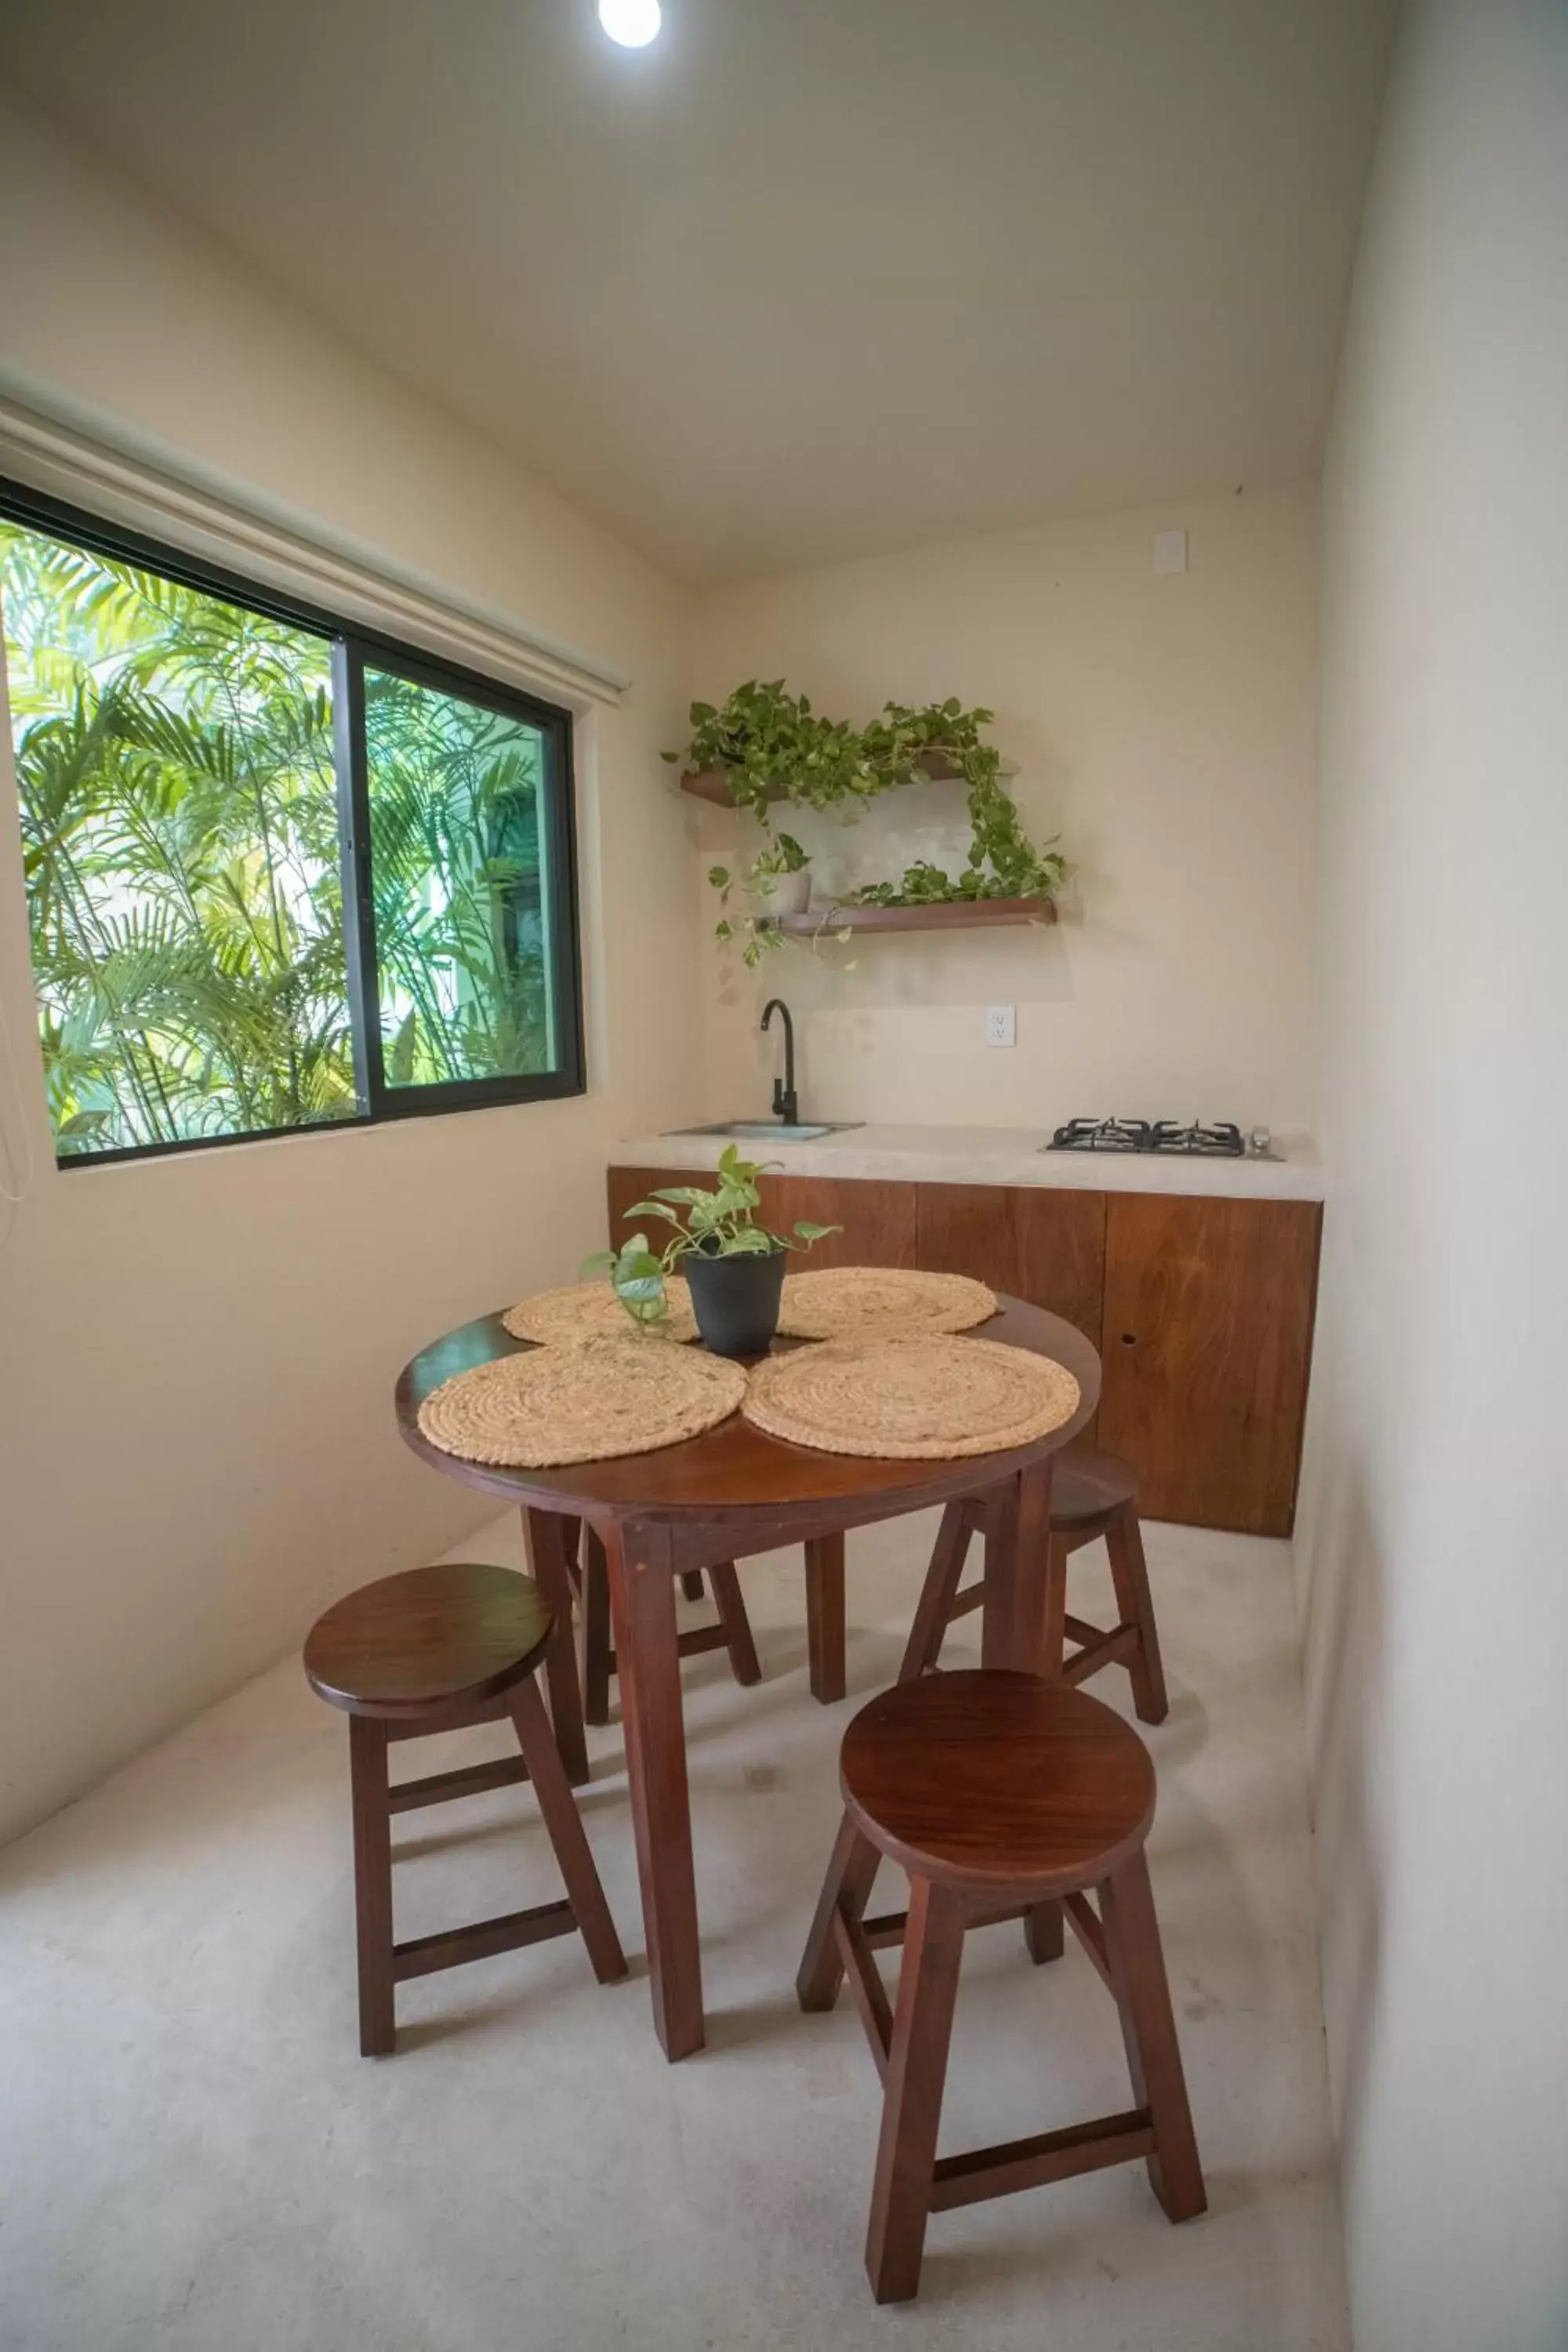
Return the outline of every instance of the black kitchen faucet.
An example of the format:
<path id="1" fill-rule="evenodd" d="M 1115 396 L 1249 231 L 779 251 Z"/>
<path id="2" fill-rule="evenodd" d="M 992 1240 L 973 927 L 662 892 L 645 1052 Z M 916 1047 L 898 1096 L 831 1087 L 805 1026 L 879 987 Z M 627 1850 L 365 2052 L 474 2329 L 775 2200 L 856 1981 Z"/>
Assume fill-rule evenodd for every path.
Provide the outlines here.
<path id="1" fill-rule="evenodd" d="M 766 1003 L 762 1014 L 761 1030 L 765 1033 L 769 1028 L 773 1013 L 776 1011 L 782 1015 L 784 1032 L 784 1069 L 782 1078 L 775 1076 L 773 1102 L 773 1114 L 784 1125 L 799 1125 L 799 1117 L 795 1081 L 795 1055 L 793 1021 L 789 1009 L 782 999 L 774 998 Z"/>

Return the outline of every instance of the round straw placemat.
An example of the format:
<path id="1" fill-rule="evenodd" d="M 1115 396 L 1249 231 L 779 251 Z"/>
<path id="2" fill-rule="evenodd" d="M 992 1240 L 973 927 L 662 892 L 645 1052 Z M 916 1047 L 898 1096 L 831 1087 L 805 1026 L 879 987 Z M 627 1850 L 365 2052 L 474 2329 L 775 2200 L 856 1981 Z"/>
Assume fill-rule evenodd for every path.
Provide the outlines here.
<path id="1" fill-rule="evenodd" d="M 1079 1386 L 1070 1371 L 1048 1358 L 997 1342 L 924 1333 L 911 1337 L 846 1339 L 768 1358 L 752 1371 L 743 1408 L 745 1417 L 775 1437 L 831 1453 L 899 1459 L 943 1459 L 1005 1451 L 1028 1444 L 1069 1421 L 1079 1402 Z"/>
<path id="2" fill-rule="evenodd" d="M 859 1334 L 950 1333 L 969 1329 L 997 1312 L 996 1295 L 983 1283 L 965 1276 L 875 1266 L 845 1266 L 807 1272 L 785 1278 L 779 1329 L 794 1337 L 826 1339 Z"/>
<path id="3" fill-rule="evenodd" d="M 576 1345 L 590 1338 L 641 1336 L 606 1278 L 547 1290 L 524 1299 L 502 1314 L 503 1328 L 513 1336 L 542 1345 Z M 685 1280 L 670 1276 L 664 1284 L 669 1312 L 668 1321 L 646 1328 L 647 1334 L 688 1342 L 697 1337 L 697 1328 Z"/>
<path id="4" fill-rule="evenodd" d="M 418 1412 L 418 1428 L 434 1445 L 466 1460 L 507 1467 L 541 1468 L 647 1452 L 688 1439 L 727 1419 L 742 1402 L 746 1374 L 729 1360 L 634 1336 L 588 1339 L 578 1346 L 537 1348 L 460 1372 L 430 1394 Z"/>

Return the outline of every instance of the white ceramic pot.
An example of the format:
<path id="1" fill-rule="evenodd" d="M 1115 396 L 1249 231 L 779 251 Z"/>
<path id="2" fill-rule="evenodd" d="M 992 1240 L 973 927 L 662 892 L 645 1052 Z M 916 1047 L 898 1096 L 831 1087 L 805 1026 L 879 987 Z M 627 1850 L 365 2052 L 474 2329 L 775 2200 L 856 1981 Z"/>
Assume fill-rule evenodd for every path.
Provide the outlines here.
<path id="1" fill-rule="evenodd" d="M 767 914 L 776 916 L 803 913 L 809 907 L 811 891 L 810 865 L 795 872 L 780 874 L 772 877 L 773 887 L 765 901 Z"/>

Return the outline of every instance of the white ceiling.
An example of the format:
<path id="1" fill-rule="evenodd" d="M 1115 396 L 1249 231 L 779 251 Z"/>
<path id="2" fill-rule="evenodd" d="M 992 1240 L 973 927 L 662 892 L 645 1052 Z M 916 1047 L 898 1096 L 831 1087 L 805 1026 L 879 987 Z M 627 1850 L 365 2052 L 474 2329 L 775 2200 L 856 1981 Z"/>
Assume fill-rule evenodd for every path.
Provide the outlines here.
<path id="1" fill-rule="evenodd" d="M 650 50 L 624 52 L 604 40 L 590 0 L 0 0 L 5 61 L 44 102 L 404 377 L 507 445 L 574 502 L 686 579 L 724 580 L 1083 509 L 1305 476 L 1318 461 L 1394 0 L 664 0 L 666 32 Z"/>

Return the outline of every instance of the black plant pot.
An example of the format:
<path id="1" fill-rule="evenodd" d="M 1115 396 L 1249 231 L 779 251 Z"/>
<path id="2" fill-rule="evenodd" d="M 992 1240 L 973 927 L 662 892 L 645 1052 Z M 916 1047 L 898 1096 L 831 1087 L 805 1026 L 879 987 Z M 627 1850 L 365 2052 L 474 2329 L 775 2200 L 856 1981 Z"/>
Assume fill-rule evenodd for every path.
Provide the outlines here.
<path id="1" fill-rule="evenodd" d="M 689 1285 L 692 1307 L 702 1342 L 713 1353 L 730 1358 L 765 1354 L 777 1329 L 787 1251 L 708 1257 L 693 1251 L 685 1255 L 679 1267 Z"/>

